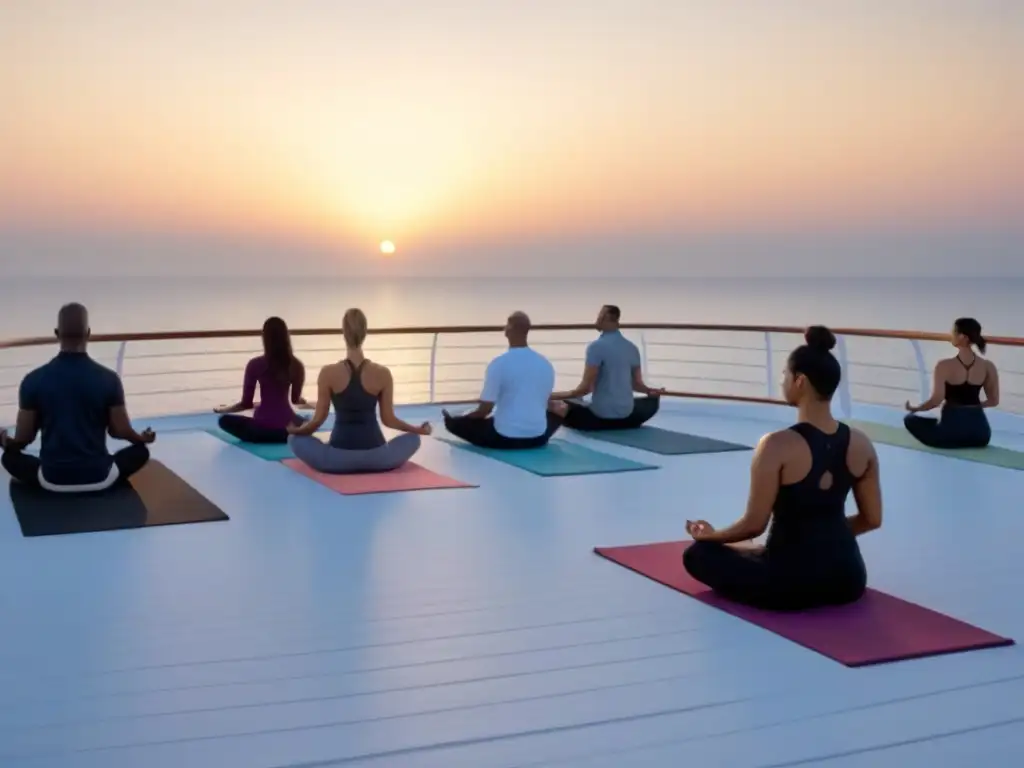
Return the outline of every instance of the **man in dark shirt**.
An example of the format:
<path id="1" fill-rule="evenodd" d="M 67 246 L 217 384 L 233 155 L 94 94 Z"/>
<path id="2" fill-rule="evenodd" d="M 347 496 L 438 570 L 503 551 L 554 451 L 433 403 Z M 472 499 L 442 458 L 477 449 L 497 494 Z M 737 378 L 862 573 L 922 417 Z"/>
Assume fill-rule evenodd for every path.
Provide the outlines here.
<path id="1" fill-rule="evenodd" d="M 68 304 L 60 309 L 56 334 L 60 347 L 60 353 L 49 362 L 27 374 L 21 382 L 16 430 L 13 438 L 0 430 L 0 445 L 3 449 L 2 464 L 12 477 L 27 485 L 60 488 L 101 488 L 117 481 L 123 481 L 142 468 L 149 459 L 148 445 L 156 436 L 150 428 L 139 434 L 132 428 L 126 409 L 122 383 L 115 372 L 101 365 L 88 356 L 86 349 L 90 333 L 87 309 L 80 304 Z M 132 444 L 111 456 L 107 448 L 106 434 L 128 442 Z M 40 430 L 42 434 L 39 458 L 23 452 Z"/>

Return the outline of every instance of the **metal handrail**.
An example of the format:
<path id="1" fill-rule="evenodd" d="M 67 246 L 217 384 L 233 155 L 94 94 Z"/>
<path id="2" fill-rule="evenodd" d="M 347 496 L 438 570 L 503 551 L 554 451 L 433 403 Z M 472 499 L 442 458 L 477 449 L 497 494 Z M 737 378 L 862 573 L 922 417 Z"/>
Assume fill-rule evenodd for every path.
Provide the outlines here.
<path id="1" fill-rule="evenodd" d="M 628 323 L 621 326 L 624 331 L 639 331 L 644 373 L 653 362 L 764 368 L 766 375 L 765 396 L 702 392 L 671 389 L 665 394 L 676 397 L 767 404 L 784 404 L 778 397 L 774 379 L 776 345 L 772 341 L 772 334 L 802 335 L 806 329 L 796 326 L 770 325 L 733 325 L 678 323 Z M 687 360 L 671 361 L 649 356 L 650 348 L 671 344 L 646 338 L 646 333 L 656 331 L 723 333 L 755 333 L 763 336 L 763 346 L 724 347 L 763 354 L 761 364 Z M 927 398 L 930 379 L 920 342 L 947 342 L 949 333 L 861 328 L 832 328 L 838 342 L 836 353 L 843 368 L 843 382 L 837 396 L 840 411 L 848 417 L 852 408 L 850 383 L 899 390 L 896 386 L 852 381 L 848 370 L 851 364 L 847 356 L 846 339 L 852 337 L 908 341 L 911 345 L 916 365 L 905 370 L 916 373 L 922 399 Z M 429 360 L 416 365 L 429 368 L 427 387 L 430 403 L 438 396 L 437 369 L 446 365 L 470 365 L 476 361 L 438 362 L 438 343 L 440 335 L 499 334 L 504 326 L 492 325 L 453 325 L 449 326 L 413 326 L 369 329 L 371 336 L 424 336 L 424 346 L 412 348 L 428 354 Z M 131 342 L 150 342 L 225 339 L 260 338 L 260 329 L 204 330 L 101 334 L 92 335 L 91 343 L 118 343 L 115 368 L 122 375 L 127 345 Z M 49 346 L 56 343 L 52 336 L 0 340 L 0 350 L 7 350 Z M 593 324 L 560 323 L 533 325 L 533 331 L 594 332 Z M 341 328 L 293 328 L 290 332 L 293 337 L 324 336 L 341 336 Z M 1024 348 L 1024 338 L 1000 336 L 985 338 L 989 345 Z M 209 369 L 172 372 L 183 374 L 215 373 Z M 245 350 L 219 349 L 222 354 L 244 353 Z M 663 379 L 679 381 L 690 377 L 665 375 Z M 166 355 L 142 355 L 138 358 L 173 356 L 174 352 Z M 681 346 L 715 347 L 711 344 L 686 344 Z M 871 362 L 859 362 L 857 366 L 872 366 Z M 488 345 L 472 345 L 473 349 Z"/>

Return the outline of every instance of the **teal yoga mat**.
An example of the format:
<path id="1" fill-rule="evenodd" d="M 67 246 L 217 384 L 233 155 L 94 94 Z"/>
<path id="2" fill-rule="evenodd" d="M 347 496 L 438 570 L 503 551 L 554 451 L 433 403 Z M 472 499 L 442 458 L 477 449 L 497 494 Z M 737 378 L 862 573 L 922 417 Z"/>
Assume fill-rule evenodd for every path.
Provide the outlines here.
<path id="1" fill-rule="evenodd" d="M 1016 470 L 1024 470 L 1024 452 L 991 445 L 984 448 L 943 449 L 927 446 L 917 441 L 905 428 L 870 422 L 852 420 L 845 422 L 851 427 L 859 429 L 875 442 L 925 453 L 929 453 Z"/>
<path id="2" fill-rule="evenodd" d="M 270 444 L 245 443 L 218 428 L 212 428 L 204 431 L 224 442 L 244 450 L 253 455 L 268 461 L 281 461 L 295 457 L 288 444 Z M 330 433 L 325 431 L 316 433 L 317 437 L 326 440 Z"/>
<path id="3" fill-rule="evenodd" d="M 595 431 L 588 431 L 581 433 L 590 439 L 638 449 L 662 455 L 677 455 L 714 453 L 747 450 L 751 450 L 750 446 L 719 440 L 712 438 L 667 430 L 656 427 L 646 426 L 634 429 Z"/>
<path id="4" fill-rule="evenodd" d="M 634 461 L 607 454 L 578 445 L 560 440 L 552 440 L 542 448 L 519 450 L 498 450 L 481 448 L 453 438 L 438 437 L 441 441 L 463 450 L 469 451 L 541 476 L 566 476 L 611 473 L 657 469 L 657 466 Z"/>

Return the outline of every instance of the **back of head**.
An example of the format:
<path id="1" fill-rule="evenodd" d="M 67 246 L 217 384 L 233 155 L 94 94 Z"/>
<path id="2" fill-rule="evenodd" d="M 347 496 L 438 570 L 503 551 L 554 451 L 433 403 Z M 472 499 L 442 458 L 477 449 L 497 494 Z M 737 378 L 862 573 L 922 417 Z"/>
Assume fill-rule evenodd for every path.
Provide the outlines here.
<path id="1" fill-rule="evenodd" d="M 61 307 L 58 314 L 57 327 L 55 331 L 57 338 L 62 345 L 80 345 L 85 343 L 90 335 L 88 311 L 85 306 L 79 303 L 70 303 Z"/>
<path id="2" fill-rule="evenodd" d="M 283 319 L 276 317 L 270 317 L 265 322 L 262 329 L 262 338 L 264 353 L 270 368 L 277 377 L 284 380 L 290 377 L 294 357 L 288 327 Z"/>
<path id="3" fill-rule="evenodd" d="M 530 330 L 532 326 L 529 316 L 524 312 L 520 311 L 515 311 L 508 317 L 506 327 L 505 334 L 510 343 L 520 345 L 525 344 Z"/>
<path id="4" fill-rule="evenodd" d="M 954 329 L 956 333 L 963 336 L 981 352 L 984 353 L 988 344 L 982 335 L 982 328 L 979 322 L 975 318 L 967 317 L 957 318 L 954 324 Z"/>
<path id="5" fill-rule="evenodd" d="M 368 327 L 366 316 L 361 309 L 355 308 L 351 308 L 345 312 L 343 319 L 342 328 L 347 347 L 356 348 L 361 347 L 367 335 Z"/>
<path id="6" fill-rule="evenodd" d="M 599 325 L 605 328 L 617 328 L 621 317 L 621 312 L 619 307 L 615 305 L 607 304 L 603 306 L 600 314 Z"/>
<path id="7" fill-rule="evenodd" d="M 788 359 L 788 369 L 794 377 L 802 375 L 821 399 L 830 400 L 839 386 L 842 374 L 839 362 L 831 352 L 837 344 L 836 337 L 826 326 L 810 326 L 805 332 L 805 344 L 793 350 Z"/>

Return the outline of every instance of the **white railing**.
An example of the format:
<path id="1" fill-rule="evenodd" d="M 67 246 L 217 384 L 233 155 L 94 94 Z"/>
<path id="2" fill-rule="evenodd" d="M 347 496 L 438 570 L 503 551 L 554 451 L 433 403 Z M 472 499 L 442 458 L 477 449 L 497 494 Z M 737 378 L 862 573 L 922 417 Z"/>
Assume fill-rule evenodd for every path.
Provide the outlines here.
<path id="1" fill-rule="evenodd" d="M 260 351 L 259 331 L 205 331 L 197 332 L 99 336 L 90 345 L 91 355 L 120 373 L 133 415 L 148 416 L 201 411 L 238 398 L 245 361 Z M 645 377 L 651 384 L 665 387 L 674 395 L 768 403 L 780 397 L 779 383 L 789 351 L 802 342 L 800 328 L 663 325 L 627 326 L 623 331 L 640 346 Z M 487 362 L 506 347 L 500 328 L 480 327 L 384 329 L 371 333 L 364 348 L 368 356 L 391 367 L 396 381 L 396 399 L 403 403 L 459 402 L 476 399 Z M 838 328 L 837 356 L 845 374 L 836 402 L 841 415 L 849 416 L 854 403 L 901 407 L 906 400 L 920 401 L 929 395 L 933 363 L 952 352 L 947 339 L 935 334 Z M 559 389 L 574 386 L 582 373 L 586 344 L 596 335 L 592 326 L 537 326 L 531 333 L 531 344 L 555 363 Z M 11 423 L 17 406 L 17 388 L 24 374 L 54 354 L 53 338 L 0 342 L 0 423 Z M 1002 338 L 992 340 L 989 355 L 998 363 L 1001 381 L 1001 411 L 1024 415 L 1024 339 Z M 342 357 L 342 336 L 334 330 L 293 330 L 293 347 L 307 367 L 307 397 L 314 397 L 317 368 Z"/>

